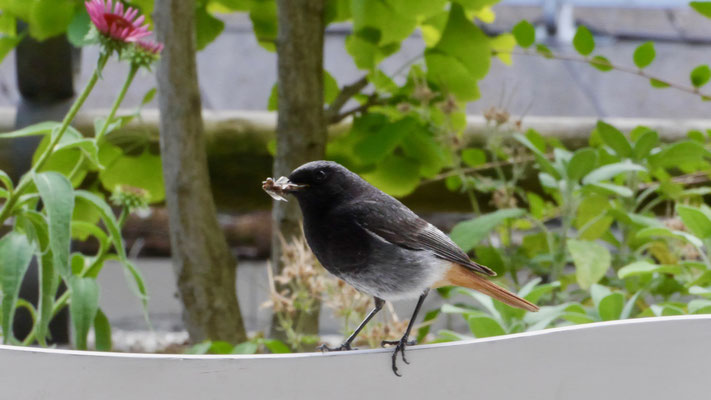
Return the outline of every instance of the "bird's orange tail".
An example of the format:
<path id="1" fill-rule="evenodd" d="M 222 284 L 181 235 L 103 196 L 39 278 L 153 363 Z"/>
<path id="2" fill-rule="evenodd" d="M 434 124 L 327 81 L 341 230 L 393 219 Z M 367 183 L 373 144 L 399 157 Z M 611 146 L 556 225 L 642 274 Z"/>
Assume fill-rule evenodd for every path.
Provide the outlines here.
<path id="1" fill-rule="evenodd" d="M 457 264 L 452 264 L 452 266 L 448 271 L 443 279 L 435 284 L 436 287 L 452 285 L 470 288 L 485 294 L 513 307 L 519 308 L 534 312 L 539 310 L 539 307 L 525 299 L 524 299 L 468 269 Z"/>

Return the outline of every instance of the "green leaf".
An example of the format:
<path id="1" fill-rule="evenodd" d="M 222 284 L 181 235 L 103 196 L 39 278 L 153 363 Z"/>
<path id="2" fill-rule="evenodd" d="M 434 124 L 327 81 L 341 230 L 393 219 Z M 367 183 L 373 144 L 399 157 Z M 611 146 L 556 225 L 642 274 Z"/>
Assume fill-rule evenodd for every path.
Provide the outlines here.
<path id="1" fill-rule="evenodd" d="M 277 354 L 292 353 L 289 347 L 281 341 L 276 339 L 261 339 L 260 342 L 264 344 L 271 353 Z"/>
<path id="2" fill-rule="evenodd" d="M 70 314 L 72 322 L 74 334 L 74 343 L 76 348 L 82 350 L 87 350 L 87 337 L 89 330 L 93 324 L 98 310 L 99 292 L 99 288 L 97 283 L 94 279 L 72 276 L 69 281 L 70 299 Z"/>
<path id="3" fill-rule="evenodd" d="M 632 190 L 627 187 L 609 183 L 603 182 L 595 182 L 585 186 L 585 189 L 589 189 L 595 192 L 608 195 L 615 195 L 626 198 L 631 198 L 634 194 Z"/>
<path id="4" fill-rule="evenodd" d="M 690 76 L 690 80 L 693 86 L 697 88 L 701 87 L 707 83 L 711 77 L 711 70 L 708 65 L 699 65 L 691 71 Z"/>
<path id="5" fill-rule="evenodd" d="M 82 190 L 77 190 L 75 193 L 76 198 L 80 198 L 92 204 L 101 215 L 103 221 L 108 230 L 115 249 L 118 254 L 120 260 L 126 260 L 126 255 L 122 240 L 121 233 L 117 220 L 111 209 L 106 202 L 95 194 Z"/>
<path id="6" fill-rule="evenodd" d="M 711 238 L 711 210 L 706 206 L 702 206 L 702 208 L 698 208 L 680 204 L 677 204 L 676 211 L 686 227 L 696 236 L 702 239 Z"/>
<path id="7" fill-rule="evenodd" d="M 613 292 L 601 298 L 597 304 L 598 313 L 602 321 L 618 320 L 624 307 L 625 299 L 623 294 L 618 292 Z"/>
<path id="8" fill-rule="evenodd" d="M 258 349 L 258 345 L 255 343 L 251 342 L 247 341 L 249 342 L 244 342 L 233 347 L 232 352 L 232 354 L 254 354 L 256 353 Z"/>
<path id="9" fill-rule="evenodd" d="M 600 55 L 596 55 L 589 61 L 590 65 L 599 70 L 605 72 L 609 71 L 613 69 L 613 65 L 610 62 L 606 57 Z"/>
<path id="10" fill-rule="evenodd" d="M 552 176 L 556 179 L 560 179 L 561 177 L 559 172 L 547 158 L 546 156 L 529 138 L 518 133 L 514 134 L 514 138 L 527 148 L 532 151 L 537 161 L 539 166 L 542 171 L 547 173 Z"/>
<path id="11" fill-rule="evenodd" d="M 368 81 L 373 84 L 378 91 L 386 93 L 394 93 L 398 91 L 399 87 L 389 76 L 379 69 L 375 69 L 368 74 Z M 329 103 L 333 100 L 329 101 L 327 99 L 327 103 Z M 336 85 L 336 91 L 338 88 Z"/>
<path id="12" fill-rule="evenodd" d="M 568 163 L 566 172 L 569 179 L 577 181 L 594 169 L 597 159 L 597 153 L 594 149 L 588 148 L 584 148 L 576 151 Z"/>
<path id="13" fill-rule="evenodd" d="M 66 278 L 70 275 L 69 256 L 71 237 L 71 220 L 75 202 L 72 185 L 67 178 L 57 172 L 44 172 L 33 175 L 33 180 L 43 201 L 47 216 L 50 245 L 53 257 L 53 265 L 62 276 Z"/>
<path id="14" fill-rule="evenodd" d="M 196 43 L 197 50 L 201 50 L 211 43 L 221 34 L 225 27 L 224 22 L 210 14 L 207 10 L 205 6 L 197 7 L 195 11 L 195 21 Z"/>
<path id="15" fill-rule="evenodd" d="M 81 47 L 89 44 L 93 42 L 93 40 L 88 40 L 87 37 L 92 23 L 86 9 L 83 7 L 73 16 L 72 20 L 67 28 L 67 38 L 72 45 L 76 47 Z"/>
<path id="16" fill-rule="evenodd" d="M 267 109 L 269 111 L 277 111 L 278 109 L 278 82 L 275 82 L 272 86 L 268 100 Z"/>
<path id="17" fill-rule="evenodd" d="M 353 23 L 353 30 L 356 32 L 366 29 L 372 30 L 378 34 L 378 40 L 373 42 L 377 45 L 382 45 L 392 43 L 398 43 L 411 35 L 417 25 L 416 14 L 409 12 L 403 15 L 397 11 L 407 6 L 404 3 L 401 7 L 396 5 L 403 0 L 396 1 L 394 8 L 389 2 L 381 1 L 351 1 L 351 8 Z"/>
<path id="18" fill-rule="evenodd" d="M 0 180 L 7 190 L 11 191 L 15 188 L 12 181 L 8 174 L 1 170 L 0 171 Z"/>
<path id="19" fill-rule="evenodd" d="M 52 311 L 54 304 L 54 300 L 59 284 L 60 279 L 57 271 L 54 267 L 53 260 L 53 253 L 48 251 L 43 254 L 38 260 L 38 269 L 39 275 L 40 293 L 38 305 L 38 317 L 36 323 L 36 336 L 40 345 L 46 345 L 45 340 L 48 334 L 49 324 L 52 318 Z"/>
<path id="20" fill-rule="evenodd" d="M 0 139 L 11 138 L 26 137 L 30 136 L 45 135 L 51 133 L 54 129 L 59 127 L 61 123 L 50 121 L 45 122 L 37 123 L 15 131 L 0 134 Z"/>
<path id="21" fill-rule="evenodd" d="M 448 165 L 449 161 L 447 150 L 437 139 L 434 135 L 421 125 L 420 125 L 407 136 L 406 140 L 402 140 L 400 144 L 403 151 L 406 156 L 411 159 L 417 159 L 420 164 L 419 172 L 422 177 L 431 178 L 437 175 L 445 165 Z"/>
<path id="22" fill-rule="evenodd" d="M 693 1 L 688 4 L 692 7 L 692 8 L 700 14 L 708 18 L 711 18 L 711 2 L 707 1 Z"/>
<path id="23" fill-rule="evenodd" d="M 478 79 L 475 78 L 461 61 L 452 56 L 435 51 L 427 50 L 425 56 L 428 80 L 432 82 L 455 95 L 459 101 L 471 101 L 479 98 L 480 94 L 478 87 Z"/>
<path id="24" fill-rule="evenodd" d="M 513 62 L 512 57 L 512 52 L 516 44 L 516 40 L 512 34 L 501 34 L 497 36 L 490 39 L 490 46 L 492 50 L 501 61 L 503 63 L 508 66 L 511 66 Z"/>
<path id="25" fill-rule="evenodd" d="M 467 148 L 462 151 L 461 156 L 462 161 L 470 167 L 476 167 L 485 163 L 486 163 L 487 159 L 486 154 L 483 150 L 475 148 Z"/>
<path id="26" fill-rule="evenodd" d="M 470 251 L 473 248 L 481 241 L 488 236 L 491 231 L 508 219 L 521 217 L 525 214 L 525 210 L 518 208 L 512 208 L 508 209 L 503 209 L 487 214 L 478 217 L 467 221 L 461 222 L 455 225 L 450 234 L 451 239 L 466 252 Z"/>
<path id="27" fill-rule="evenodd" d="M 623 267 L 618 270 L 617 274 L 620 279 L 624 279 L 631 276 L 646 275 L 659 272 L 660 273 L 675 274 L 681 272 L 681 267 L 674 265 L 663 265 L 655 264 L 642 260 L 640 261 L 636 261 Z"/>
<path id="28" fill-rule="evenodd" d="M 671 230 L 665 227 L 661 226 L 659 227 L 652 227 L 644 228 L 640 230 L 636 233 L 636 237 L 640 239 L 644 239 L 653 237 L 657 236 L 666 237 L 671 237 L 684 240 L 689 242 L 697 247 L 703 246 L 703 242 L 697 237 L 693 235 L 686 232 L 675 230 Z"/>
<path id="29" fill-rule="evenodd" d="M 696 299 L 688 302 L 688 310 L 690 314 L 711 314 L 711 300 L 701 299 Z"/>
<path id="30" fill-rule="evenodd" d="M 408 117 L 392 123 L 387 123 L 375 132 L 369 134 L 355 144 L 353 151 L 363 163 L 368 164 L 377 163 L 383 160 L 387 156 L 392 155 L 393 152 L 407 134 L 415 129 L 419 123 L 413 118 Z"/>
<path id="31" fill-rule="evenodd" d="M 531 23 L 526 20 L 522 20 L 513 27 L 512 32 L 519 46 L 527 48 L 534 44 L 535 40 L 535 27 Z"/>
<path id="32" fill-rule="evenodd" d="M 276 1 L 270 0 L 253 0 L 251 2 L 249 15 L 255 35 L 260 45 L 267 50 L 272 52 L 276 50 L 275 42 L 277 37 L 278 29 Z"/>
<path id="33" fill-rule="evenodd" d="M 654 59 L 656 55 L 653 42 L 649 41 L 642 44 L 636 48 L 633 55 L 633 59 L 635 64 L 638 68 L 642 69 L 646 67 L 651 64 Z"/>
<path id="34" fill-rule="evenodd" d="M 706 154 L 704 146 L 697 142 L 692 140 L 674 142 L 666 146 L 660 151 L 650 156 L 649 159 L 650 164 L 658 168 L 672 168 L 677 167 L 686 163 L 693 163 L 701 161 Z"/>
<path id="35" fill-rule="evenodd" d="M 111 351 L 112 347 L 111 325 L 108 319 L 101 309 L 99 308 L 96 313 L 94 321 L 95 345 L 96 350 L 101 351 Z"/>
<path id="36" fill-rule="evenodd" d="M 658 145 L 659 141 L 659 136 L 657 132 L 652 130 L 648 130 L 641 135 L 634 145 L 633 152 L 633 158 L 636 160 L 641 160 L 648 156 L 652 150 Z"/>
<path id="37" fill-rule="evenodd" d="M 98 155 L 99 161 L 105 168 L 99 172 L 99 178 L 104 188 L 110 192 L 115 191 L 117 186 L 126 185 L 147 190 L 149 203 L 161 202 L 165 197 L 165 190 L 162 171 L 162 165 L 160 155 L 153 153 L 147 148 L 136 156 L 126 154 L 118 147 L 104 140 L 100 146 Z"/>
<path id="38" fill-rule="evenodd" d="M 502 326 L 494 319 L 488 316 L 480 315 L 482 316 L 474 316 L 472 315 L 467 318 L 471 332 L 478 338 L 483 338 L 488 337 L 505 335 L 507 333 Z"/>
<path id="39" fill-rule="evenodd" d="M 30 35 L 37 40 L 41 41 L 65 32 L 74 17 L 76 5 L 76 1 L 72 0 L 34 0 L 30 6 L 30 10 L 28 23 Z"/>
<path id="40" fill-rule="evenodd" d="M 8 344 L 13 337 L 12 325 L 21 284 L 33 255 L 33 247 L 28 240 L 26 236 L 16 232 L 10 232 L 0 239 L 0 279 L 2 291 L 2 321 L 3 343 Z"/>
<path id="41" fill-rule="evenodd" d="M 650 78 L 650 85 L 654 88 L 665 88 L 670 87 L 670 84 L 664 81 L 659 80 L 654 78 Z"/>
<path id="42" fill-rule="evenodd" d="M 391 154 L 382 160 L 377 166 L 375 171 L 362 174 L 362 177 L 375 186 L 392 195 L 400 197 L 408 194 L 415 190 L 420 180 L 418 163 L 410 159 L 395 154 Z"/>
<path id="43" fill-rule="evenodd" d="M 537 44 L 536 47 L 536 52 L 540 54 L 545 58 L 552 59 L 554 56 L 553 52 L 546 46 L 542 44 Z"/>
<path id="44" fill-rule="evenodd" d="M 617 155 L 623 158 L 626 158 L 632 156 L 632 148 L 626 137 L 617 128 L 602 121 L 598 121 L 597 126 L 597 130 L 604 143 L 613 149 Z"/>
<path id="45" fill-rule="evenodd" d="M 628 161 L 621 162 L 605 165 L 594 170 L 587 175 L 582 180 L 583 184 L 587 184 L 594 183 L 610 179 L 620 174 L 634 172 L 643 172 L 647 170 L 644 167 Z"/>
<path id="46" fill-rule="evenodd" d="M 609 228 L 613 221 L 613 217 L 606 215 L 606 211 L 610 208 L 610 201 L 604 196 L 595 194 L 591 194 L 584 197 L 577 209 L 576 216 L 574 223 L 575 227 L 579 230 L 578 235 L 578 239 L 593 240 L 600 238 Z"/>
<path id="47" fill-rule="evenodd" d="M 567 248 L 573 259 L 576 269 L 576 279 L 581 288 L 586 290 L 603 278 L 611 265 L 611 257 L 609 251 L 603 246 L 595 242 L 579 240 L 567 240 Z"/>
<path id="48" fill-rule="evenodd" d="M 595 46 L 595 42 L 592 34 L 584 25 L 579 26 L 573 39 L 573 45 L 578 53 L 584 56 L 586 56 L 593 52 Z"/>
<path id="49" fill-rule="evenodd" d="M 489 69 L 491 54 L 487 37 L 480 28 L 467 18 L 462 7 L 456 3 L 451 5 L 449 19 L 440 39 L 434 48 L 425 52 L 425 59 L 428 70 L 428 79 L 443 88 L 452 92 L 458 99 L 463 101 L 476 99 L 479 94 L 475 83 L 486 75 Z"/>

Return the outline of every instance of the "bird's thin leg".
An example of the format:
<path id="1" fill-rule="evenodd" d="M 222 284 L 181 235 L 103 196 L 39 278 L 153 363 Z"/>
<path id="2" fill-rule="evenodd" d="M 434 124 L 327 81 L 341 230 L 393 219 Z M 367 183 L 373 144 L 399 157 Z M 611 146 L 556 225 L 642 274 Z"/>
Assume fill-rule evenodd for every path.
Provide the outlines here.
<path id="1" fill-rule="evenodd" d="M 359 325 L 355 330 L 346 340 L 343 344 L 336 348 L 330 348 L 324 344 L 318 347 L 319 350 L 324 351 L 336 351 L 351 350 L 351 344 L 355 339 L 359 333 L 365 326 L 383 307 L 385 302 L 382 298 L 374 297 L 375 305 L 374 307 L 365 318 Z"/>
<path id="2" fill-rule="evenodd" d="M 409 322 L 405 333 L 400 340 L 394 341 L 382 341 L 381 345 L 389 344 L 392 345 L 396 345 L 395 351 L 393 352 L 392 359 L 392 370 L 398 377 L 402 376 L 398 372 L 396 361 L 398 352 L 400 352 L 403 360 L 406 364 L 409 364 L 405 357 L 405 347 L 417 344 L 415 340 L 409 341 L 409 336 L 414 325 L 415 321 L 423 303 L 429 292 L 427 288 L 419 298 L 417 304 Z"/>

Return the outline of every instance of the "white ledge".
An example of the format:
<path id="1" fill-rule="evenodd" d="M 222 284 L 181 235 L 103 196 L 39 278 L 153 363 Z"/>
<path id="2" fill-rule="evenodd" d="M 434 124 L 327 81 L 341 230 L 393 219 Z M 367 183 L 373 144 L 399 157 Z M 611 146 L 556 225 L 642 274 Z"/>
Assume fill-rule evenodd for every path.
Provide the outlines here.
<path id="1" fill-rule="evenodd" d="M 410 365 L 398 362 L 403 378 L 395 377 L 390 368 L 391 349 L 381 349 L 322 354 L 312 353 L 273 355 L 177 355 L 88 352 L 8 346 L 0 346 L 0 389 L 3 399 L 168 399 L 172 400 L 219 399 L 460 399 L 596 399 L 679 399 L 708 397 L 711 372 L 711 315 L 695 315 L 606 322 L 552 329 L 498 337 L 412 347 L 406 350 Z"/>

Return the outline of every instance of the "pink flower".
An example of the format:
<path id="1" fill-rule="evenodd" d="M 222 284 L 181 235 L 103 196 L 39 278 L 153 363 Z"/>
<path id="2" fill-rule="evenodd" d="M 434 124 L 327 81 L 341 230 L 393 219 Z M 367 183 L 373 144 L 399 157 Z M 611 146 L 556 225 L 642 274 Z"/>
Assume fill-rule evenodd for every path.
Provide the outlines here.
<path id="1" fill-rule="evenodd" d="M 138 40 L 137 45 L 141 50 L 152 55 L 159 55 L 163 49 L 164 45 L 161 43 L 156 42 L 147 40 Z"/>
<path id="2" fill-rule="evenodd" d="M 141 25 L 146 18 L 142 15 L 137 17 L 138 10 L 130 7 L 124 11 L 124 4 L 117 0 L 113 4 L 112 0 L 92 0 L 86 2 L 85 5 L 92 22 L 103 35 L 115 40 L 127 43 L 134 42 L 151 34 L 150 33 L 148 24 Z"/>

